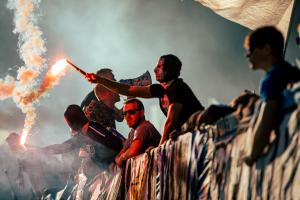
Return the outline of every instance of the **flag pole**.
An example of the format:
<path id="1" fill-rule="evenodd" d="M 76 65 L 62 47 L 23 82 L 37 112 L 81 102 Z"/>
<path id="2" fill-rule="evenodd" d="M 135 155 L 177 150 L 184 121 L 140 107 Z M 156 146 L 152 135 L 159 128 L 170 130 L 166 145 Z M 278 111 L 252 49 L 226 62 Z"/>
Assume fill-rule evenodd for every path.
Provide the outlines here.
<path id="1" fill-rule="evenodd" d="M 296 3 L 297 0 L 293 0 L 293 5 L 290 19 L 288 29 L 287 36 L 285 42 L 283 54 L 283 58 L 285 58 L 288 44 L 288 41 L 290 37 L 291 33 L 291 29 L 294 16 L 295 13 Z"/>

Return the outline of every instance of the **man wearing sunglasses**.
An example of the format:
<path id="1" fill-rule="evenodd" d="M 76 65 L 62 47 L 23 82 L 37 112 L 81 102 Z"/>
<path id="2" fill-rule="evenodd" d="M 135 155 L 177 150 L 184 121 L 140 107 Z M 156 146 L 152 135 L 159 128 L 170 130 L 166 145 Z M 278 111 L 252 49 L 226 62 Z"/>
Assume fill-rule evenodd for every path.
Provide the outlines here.
<path id="1" fill-rule="evenodd" d="M 169 138 L 174 130 L 181 131 L 181 126 L 187 121 L 190 116 L 196 112 L 205 109 L 203 107 L 189 86 L 180 78 L 179 79 L 182 64 L 178 57 L 171 54 L 161 56 L 154 70 L 156 78 L 156 80 L 160 83 L 147 86 L 132 86 L 109 80 L 92 73 L 86 75 L 86 79 L 92 83 L 96 83 L 101 84 L 115 92 L 123 95 L 144 98 L 159 98 L 160 107 L 162 111 L 167 118 L 164 127 L 164 129 L 160 143 L 161 145 Z"/>
<path id="2" fill-rule="evenodd" d="M 124 104 L 123 109 L 123 113 L 128 126 L 132 128 L 128 136 L 128 138 L 123 145 L 123 149 L 120 152 L 115 159 L 116 163 L 120 168 L 125 161 L 130 158 L 138 155 L 143 153 L 150 147 L 157 146 L 161 138 L 160 134 L 154 126 L 149 121 L 145 120 L 144 106 L 140 100 L 134 98 L 127 100 Z"/>

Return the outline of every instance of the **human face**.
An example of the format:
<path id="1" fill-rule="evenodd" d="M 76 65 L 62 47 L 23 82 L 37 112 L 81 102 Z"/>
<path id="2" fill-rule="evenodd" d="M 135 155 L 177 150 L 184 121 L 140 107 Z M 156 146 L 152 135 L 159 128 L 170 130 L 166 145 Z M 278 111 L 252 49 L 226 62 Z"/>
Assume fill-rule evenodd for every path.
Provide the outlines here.
<path id="1" fill-rule="evenodd" d="M 117 93 L 113 92 L 109 90 L 108 92 L 107 90 L 107 93 L 112 102 L 114 102 L 115 103 L 120 101 L 120 95 Z M 106 72 L 108 73 L 104 73 L 99 76 L 113 81 L 116 81 L 114 74 L 111 72 Z"/>
<path id="2" fill-rule="evenodd" d="M 125 104 L 123 108 L 123 111 L 127 124 L 130 128 L 134 128 L 138 126 L 142 119 L 144 114 L 144 111 L 139 109 L 137 104 L 134 102 L 126 104 Z"/>
<path id="3" fill-rule="evenodd" d="M 156 78 L 157 81 L 159 82 L 163 82 L 163 81 L 165 77 L 165 73 L 163 69 L 164 69 L 164 62 L 165 62 L 164 58 L 161 58 L 158 62 L 154 70 Z"/>
<path id="4" fill-rule="evenodd" d="M 264 69 L 265 65 L 265 60 L 267 55 L 265 49 L 265 47 L 261 48 L 255 47 L 251 47 L 249 40 L 249 38 L 248 36 L 245 40 L 244 46 L 246 53 L 246 57 L 248 58 L 249 62 L 249 68 L 254 70 L 259 69 Z"/>
<path id="5" fill-rule="evenodd" d="M 106 78 L 111 80 L 116 81 L 114 74 L 112 72 L 108 74 L 107 74 Z"/>

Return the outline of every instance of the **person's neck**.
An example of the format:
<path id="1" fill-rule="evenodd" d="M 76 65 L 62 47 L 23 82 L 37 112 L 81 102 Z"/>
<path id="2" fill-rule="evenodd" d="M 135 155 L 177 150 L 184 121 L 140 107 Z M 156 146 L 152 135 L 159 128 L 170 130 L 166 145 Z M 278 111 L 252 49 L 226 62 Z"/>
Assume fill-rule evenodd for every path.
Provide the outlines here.
<path id="1" fill-rule="evenodd" d="M 135 129 L 139 126 L 144 122 L 146 121 L 145 118 L 142 118 L 139 122 L 135 127 L 130 127 L 134 129 Z"/>
<path id="2" fill-rule="evenodd" d="M 82 133 L 85 134 L 87 133 L 89 126 L 89 122 L 88 122 L 85 124 L 84 125 L 81 130 Z"/>
<path id="3" fill-rule="evenodd" d="M 175 80 L 176 79 L 173 79 L 167 82 L 162 82 L 161 84 L 165 89 L 171 85 Z"/>
<path id="4" fill-rule="evenodd" d="M 271 57 L 268 59 L 266 59 L 263 69 L 267 72 L 271 69 L 272 69 L 273 66 L 281 61 L 282 61 L 282 58 L 275 57 Z"/>

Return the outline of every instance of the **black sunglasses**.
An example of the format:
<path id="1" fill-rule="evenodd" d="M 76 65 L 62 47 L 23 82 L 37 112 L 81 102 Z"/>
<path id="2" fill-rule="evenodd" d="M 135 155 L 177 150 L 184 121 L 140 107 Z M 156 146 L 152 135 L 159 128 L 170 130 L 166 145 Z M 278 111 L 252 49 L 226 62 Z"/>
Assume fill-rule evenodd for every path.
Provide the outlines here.
<path id="1" fill-rule="evenodd" d="M 131 110 L 123 111 L 122 115 L 123 114 L 125 117 L 127 113 L 131 115 L 135 114 L 136 112 L 142 110 L 140 109 L 135 109 Z"/>

